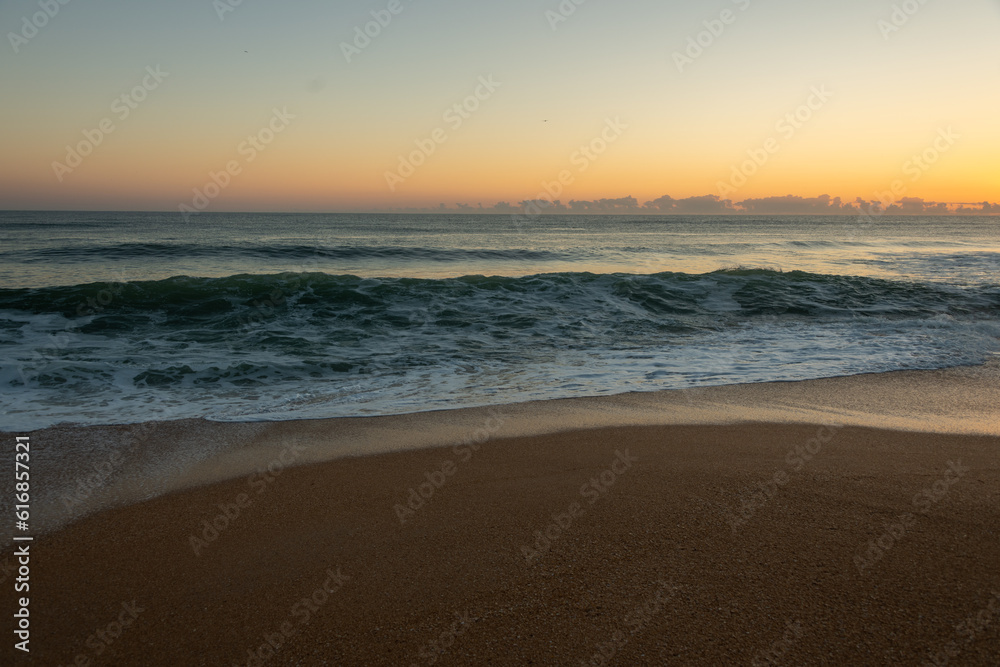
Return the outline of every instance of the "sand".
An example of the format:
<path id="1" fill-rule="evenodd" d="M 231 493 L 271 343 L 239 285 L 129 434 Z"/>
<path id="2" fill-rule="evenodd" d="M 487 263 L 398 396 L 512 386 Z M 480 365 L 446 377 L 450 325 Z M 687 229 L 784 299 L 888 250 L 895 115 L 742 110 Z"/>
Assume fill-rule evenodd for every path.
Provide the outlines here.
<path id="1" fill-rule="evenodd" d="M 30 567 L 31 654 L 3 649 L 18 665 L 321 665 L 1000 664 L 1000 384 L 993 366 L 535 403 L 378 418 L 243 424 L 192 420 L 128 426 L 51 428 L 32 433 L 33 527 Z M 109 475 L 71 507 L 60 497 L 88 467 L 104 462 Z M 6 610 L 14 610 L 15 561 L 8 545 L 0 553 L 0 597 Z"/>
<path id="2" fill-rule="evenodd" d="M 783 664 L 917 664 L 940 651 L 957 651 L 950 664 L 997 664 L 1000 648 L 1000 481 L 997 437 L 913 433 L 854 427 L 746 423 L 731 425 L 618 427 L 486 441 L 482 446 L 423 450 L 350 458 L 284 470 L 272 477 L 243 477 L 92 515 L 32 543 L 32 653 L 24 664 L 207 665 L 602 665 L 601 651 L 615 664 L 765 664 L 767 655 Z M 979 616 L 978 623 L 956 631 L 958 623 Z"/>

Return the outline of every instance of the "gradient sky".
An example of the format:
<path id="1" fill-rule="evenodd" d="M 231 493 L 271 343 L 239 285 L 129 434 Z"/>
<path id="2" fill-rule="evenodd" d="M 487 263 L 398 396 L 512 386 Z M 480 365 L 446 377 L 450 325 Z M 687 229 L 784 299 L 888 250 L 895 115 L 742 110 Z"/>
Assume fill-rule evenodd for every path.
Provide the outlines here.
<path id="1" fill-rule="evenodd" d="M 667 194 L 678 198 L 719 193 L 718 184 L 772 136 L 780 147 L 731 197 L 737 199 L 793 194 L 872 198 L 898 178 L 906 183 L 906 195 L 948 202 L 1000 201 L 1000 87 L 1000 3 L 995 0 L 928 0 L 897 30 L 885 36 L 878 22 L 890 20 L 896 0 L 842 0 L 834 4 L 781 0 L 718 0 L 697 3 L 662 0 L 586 0 L 553 29 L 546 11 L 558 11 L 559 0 L 492 3 L 449 0 L 399 0 L 402 11 L 348 64 L 341 47 L 390 0 L 355 2 L 246 0 L 220 18 L 222 0 L 177 0 L 169 2 L 69 1 L 15 53 L 11 38 L 39 8 L 38 1 L 14 0 L 0 6 L 0 89 L 4 90 L 0 209 L 175 209 L 234 159 L 241 168 L 206 210 L 349 210 L 529 199 L 566 169 L 571 177 L 561 200 L 632 196 L 642 202 Z M 438 127 L 448 139 L 392 192 L 385 175 Z M 52 165 L 106 118 L 115 128 L 77 167 L 58 180 Z M 725 9 L 735 17 L 696 60 L 679 72 L 673 56 Z M 239 144 L 268 125 L 274 108 L 285 109 L 296 117 L 249 164 Z M 444 120 L 445 111 L 475 91 L 479 77 L 491 77 L 502 85 L 456 128 Z M 141 83 L 149 66 L 170 73 L 124 120 L 113 109 L 114 100 Z M 573 154 L 599 136 L 608 118 L 619 118 L 628 128 L 583 172 Z M 932 147 L 939 131 L 950 127 L 959 137 L 917 180 L 907 174 L 906 161 Z M 807 100 L 813 87 L 824 87 L 833 94 L 788 138 L 775 125 Z"/>

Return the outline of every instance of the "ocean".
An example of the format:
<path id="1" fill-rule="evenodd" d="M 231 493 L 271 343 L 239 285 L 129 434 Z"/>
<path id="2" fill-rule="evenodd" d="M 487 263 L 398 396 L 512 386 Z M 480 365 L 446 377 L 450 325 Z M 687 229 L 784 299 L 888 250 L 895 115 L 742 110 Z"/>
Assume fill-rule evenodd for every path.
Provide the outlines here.
<path id="1" fill-rule="evenodd" d="M 113 424 L 196 417 L 227 422 L 394 414 L 545 399 L 981 364 L 1000 351 L 1000 219 L 979 217 L 771 217 L 543 216 L 531 219 L 479 214 L 201 214 L 187 221 L 175 213 L 2 212 L 0 227 L 0 430 L 21 431 L 61 424 Z"/>

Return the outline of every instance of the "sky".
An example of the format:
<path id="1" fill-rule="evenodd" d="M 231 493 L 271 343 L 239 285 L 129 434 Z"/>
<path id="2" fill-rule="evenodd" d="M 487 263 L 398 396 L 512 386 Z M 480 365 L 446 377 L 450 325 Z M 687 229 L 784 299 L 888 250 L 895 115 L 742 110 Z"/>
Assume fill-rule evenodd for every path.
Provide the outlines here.
<path id="1" fill-rule="evenodd" d="M 509 0 L 499 3 L 422 0 L 319 1 L 211 0 L 134 1 L 10 0 L 0 5 L 0 90 L 4 90 L 0 179 L 0 209 L 350 211 L 523 201 L 545 195 L 565 201 L 633 196 L 637 201 L 712 196 L 735 201 L 786 196 L 970 202 L 1000 202 L 1000 86 L 1000 0 L 842 0 L 836 4 L 782 0 L 714 0 L 696 3 L 665 0 Z"/>

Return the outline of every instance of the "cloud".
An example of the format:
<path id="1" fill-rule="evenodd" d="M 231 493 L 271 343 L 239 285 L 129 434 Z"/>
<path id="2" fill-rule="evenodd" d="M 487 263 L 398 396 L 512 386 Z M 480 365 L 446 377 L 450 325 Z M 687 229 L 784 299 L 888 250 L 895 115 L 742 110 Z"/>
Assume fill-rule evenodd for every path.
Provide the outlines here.
<path id="1" fill-rule="evenodd" d="M 570 209 L 575 212 L 582 212 L 586 211 L 590 212 L 611 213 L 632 213 L 640 211 L 638 201 L 632 196 L 612 199 L 602 199 L 590 201 L 584 200 L 573 200 L 569 202 Z"/>
<path id="2" fill-rule="evenodd" d="M 843 203 L 840 197 L 831 198 L 830 195 L 825 194 L 817 197 L 807 198 L 791 195 L 753 199 L 747 199 L 737 204 L 744 212 L 759 214 L 787 214 L 791 215 L 814 214 L 858 214 L 865 203 L 859 199 L 852 203 Z"/>
<path id="3" fill-rule="evenodd" d="M 708 195 L 692 197 L 681 199 L 675 199 L 667 194 L 657 199 L 645 203 L 645 209 L 670 214 L 731 214 L 737 212 L 731 200 L 722 200 L 718 195 Z"/>
<path id="4" fill-rule="evenodd" d="M 583 214 L 730 215 L 746 214 L 755 215 L 965 215 L 1000 215 L 1000 204 L 986 201 L 969 203 L 953 203 L 929 201 L 916 197 L 905 197 L 887 206 L 876 200 L 865 200 L 859 197 L 850 202 L 825 194 L 815 197 L 805 197 L 790 195 L 747 199 L 736 202 L 712 194 L 677 199 L 667 194 L 640 205 L 634 196 L 588 200 L 572 200 L 565 204 L 560 200 L 532 199 L 515 202 L 499 201 L 492 206 L 474 208 L 469 204 L 459 202 L 452 209 L 442 204 L 436 208 L 409 208 L 387 209 L 394 212 L 471 211 L 517 214 L 532 217 L 544 214 L 574 213 Z"/>

